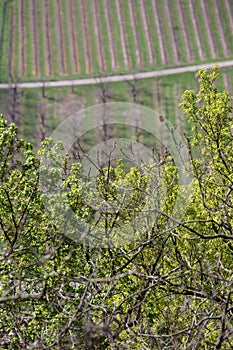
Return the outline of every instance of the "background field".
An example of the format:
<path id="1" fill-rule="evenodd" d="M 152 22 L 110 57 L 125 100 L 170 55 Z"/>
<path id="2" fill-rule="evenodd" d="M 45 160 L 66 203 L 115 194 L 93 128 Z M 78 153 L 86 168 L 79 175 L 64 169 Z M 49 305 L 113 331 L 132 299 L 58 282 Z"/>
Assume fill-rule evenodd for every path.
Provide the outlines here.
<path id="1" fill-rule="evenodd" d="M 149 79 L 127 82 L 103 84 L 88 86 L 71 87 L 38 89 L 18 89 L 17 93 L 15 106 L 13 106 L 13 89 L 7 90 L 0 90 L 0 103 L 2 112 L 11 120 L 15 121 L 23 132 L 23 135 L 37 147 L 41 140 L 45 137 L 50 135 L 52 130 L 63 120 L 82 109 L 96 104 L 103 103 L 104 98 L 106 102 L 135 102 L 154 109 L 171 121 L 178 129 L 182 134 L 184 130 L 189 130 L 190 126 L 184 118 L 178 107 L 183 92 L 187 89 L 197 89 L 197 83 L 194 77 L 194 73 L 186 73 L 178 75 L 163 77 L 155 79 Z M 226 88 L 232 95 L 233 89 L 233 69 L 222 71 L 222 76 L 218 83 L 220 89 Z"/>
<path id="2" fill-rule="evenodd" d="M 1 17 L 0 21 L 1 35 L 0 40 L 1 56 L 0 73 L 1 81 L 18 80 L 58 79 L 68 77 L 96 76 L 109 74 L 151 70 L 233 58 L 233 2 L 229 0 L 0 0 Z"/>
<path id="3" fill-rule="evenodd" d="M 233 0 L 0 0 L 0 82 L 16 83 L 22 81 L 50 80 L 80 78 L 89 76 L 100 77 L 108 75 L 151 70 L 233 59 Z M 178 108 L 182 93 L 185 89 L 196 88 L 194 72 L 167 77 L 137 81 L 79 87 L 24 90 L 13 86 L 7 90 L 0 90 L 0 101 L 1 111 L 8 119 L 17 123 L 25 137 L 36 145 L 56 127 L 60 121 L 83 108 L 99 103 L 121 101 L 140 103 L 156 110 L 178 126 L 181 132 L 189 127 Z M 233 89 L 233 68 L 224 71 L 219 84 L 221 88 L 225 87 L 231 94 Z"/>

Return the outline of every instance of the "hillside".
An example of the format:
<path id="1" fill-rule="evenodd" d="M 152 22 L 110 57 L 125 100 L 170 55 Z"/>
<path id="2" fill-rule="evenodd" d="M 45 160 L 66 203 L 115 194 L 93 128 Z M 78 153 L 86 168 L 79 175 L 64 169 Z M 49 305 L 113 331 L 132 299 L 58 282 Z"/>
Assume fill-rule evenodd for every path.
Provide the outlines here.
<path id="1" fill-rule="evenodd" d="M 229 0 L 135 0 L 25 0 L 2 1 L 0 5 L 2 12 L 1 24 L 2 34 L 0 45 L 2 52 L 0 74 L 2 82 L 12 80 L 48 80 L 69 77 L 99 76 L 103 75 L 152 70 L 163 68 L 195 64 L 233 58 L 233 3 Z"/>

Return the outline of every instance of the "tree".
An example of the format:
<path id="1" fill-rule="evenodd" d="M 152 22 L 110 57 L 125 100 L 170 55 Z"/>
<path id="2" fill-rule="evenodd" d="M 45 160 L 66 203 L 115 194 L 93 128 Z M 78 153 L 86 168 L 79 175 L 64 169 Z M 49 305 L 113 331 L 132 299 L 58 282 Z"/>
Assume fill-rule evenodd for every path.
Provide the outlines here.
<path id="1" fill-rule="evenodd" d="M 98 174 L 96 187 L 100 198 L 108 200 L 112 207 L 117 199 L 125 198 L 122 207 L 118 210 L 103 211 L 99 217 L 96 233 L 100 227 L 105 228 L 107 245 L 93 245 L 89 242 L 75 241 L 60 232 L 45 206 L 39 184 L 39 162 L 30 145 L 19 138 L 16 126 L 0 119 L 0 238 L 1 242 L 0 265 L 1 280 L 0 287 L 0 344 L 3 349 L 214 349 L 231 349 L 233 345 L 232 336 L 233 301 L 232 296 L 233 247 L 232 243 L 233 207 L 233 169 L 232 132 L 233 128 L 231 98 L 227 92 L 218 90 L 215 83 L 219 74 L 216 66 L 211 72 L 201 71 L 197 74 L 199 81 L 199 91 L 184 91 L 181 107 L 187 120 L 192 123 L 193 131 L 187 138 L 190 152 L 190 162 L 186 167 L 191 176 L 192 194 L 185 213 L 179 218 L 173 214 L 178 194 L 185 199 L 186 185 L 179 185 L 179 172 L 171 155 L 167 154 L 146 164 L 143 172 L 136 168 L 125 169 L 119 160 L 115 167 L 108 163 Z M 68 158 L 61 174 L 52 169 L 54 178 L 60 176 L 63 180 L 64 195 L 75 212 L 88 223 L 92 223 L 95 213 L 86 200 L 87 196 L 95 198 L 78 162 L 71 164 Z M 119 246 L 110 243 L 114 240 L 114 227 L 119 234 L 129 222 L 135 233 L 134 240 L 126 240 Z M 47 138 L 43 143 L 39 153 L 40 157 L 45 157 L 50 153 L 58 162 L 60 145 Z M 149 215 L 145 208 L 152 203 L 156 203 L 153 215 Z M 134 221 L 141 224 L 133 226 Z"/>
<path id="2" fill-rule="evenodd" d="M 10 117 L 10 120 L 15 123 L 19 126 L 21 122 L 22 113 L 21 108 L 22 110 L 21 106 L 23 95 L 23 93 L 18 87 L 19 78 L 17 78 L 11 77 L 11 83 L 10 81 L 11 86 L 9 90 L 8 102 L 7 107 L 7 111 Z"/>

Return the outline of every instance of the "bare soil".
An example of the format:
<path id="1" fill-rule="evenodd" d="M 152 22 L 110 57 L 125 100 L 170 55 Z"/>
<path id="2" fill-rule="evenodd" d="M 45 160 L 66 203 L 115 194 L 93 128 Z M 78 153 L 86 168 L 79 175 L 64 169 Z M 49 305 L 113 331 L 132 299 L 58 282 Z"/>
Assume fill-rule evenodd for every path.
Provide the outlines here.
<path id="1" fill-rule="evenodd" d="M 214 0 L 214 10 L 217 23 L 218 27 L 218 31 L 221 41 L 221 43 L 223 50 L 225 56 L 229 56 L 230 52 L 229 51 L 229 47 L 226 36 L 223 24 L 223 20 L 221 12 L 221 7 L 220 9 L 219 2 L 216 0 Z"/>
<path id="2" fill-rule="evenodd" d="M 178 40 L 176 33 L 176 27 L 175 29 L 173 23 L 172 18 L 172 14 L 170 10 L 172 6 L 172 3 L 168 0 L 164 0 L 164 3 L 166 11 L 168 18 L 167 24 L 169 29 L 171 41 L 172 49 L 174 58 L 176 63 L 180 63 L 181 61 L 179 45 Z"/>
<path id="3" fill-rule="evenodd" d="M 115 0 L 117 12 L 117 16 L 119 24 L 120 35 L 121 39 L 121 43 L 123 58 L 126 69 L 129 69 L 130 65 L 129 60 L 129 55 L 127 49 L 128 45 L 126 35 L 126 28 L 125 30 L 123 15 L 120 2 L 119 0 Z"/>
<path id="4" fill-rule="evenodd" d="M 149 62 L 152 66 L 155 62 L 155 59 L 153 51 L 153 46 L 150 31 L 149 26 L 148 15 L 146 10 L 145 3 L 143 0 L 140 0 L 140 6 L 143 23 L 144 26 L 144 30 L 146 38 L 148 52 L 148 56 Z"/>
<path id="5" fill-rule="evenodd" d="M 152 0 L 153 11 L 155 22 L 157 29 L 158 38 L 159 42 L 159 46 L 161 58 L 162 64 L 167 64 L 167 57 L 166 48 L 164 44 L 165 41 L 164 38 L 163 26 L 162 25 L 161 18 L 158 7 L 157 0 Z"/>
<path id="6" fill-rule="evenodd" d="M 92 9 L 94 21 L 95 36 L 97 47 L 98 52 L 98 56 L 99 68 L 101 72 L 104 72 L 106 69 L 106 60 L 104 52 L 104 46 L 103 42 L 102 33 L 101 23 L 99 9 L 99 5 L 98 1 L 94 0 L 92 0 Z"/>
<path id="7" fill-rule="evenodd" d="M 15 51 L 14 42 L 14 38 L 15 20 L 14 5 L 15 4 L 11 3 L 10 14 L 11 23 L 10 30 L 9 46 L 8 59 L 8 72 L 10 77 L 12 77 L 14 74 L 14 64 L 13 66 L 14 58 L 14 49 Z"/>
<path id="8" fill-rule="evenodd" d="M 79 5 L 80 5 L 81 17 L 82 26 L 83 36 L 83 41 L 85 54 L 86 70 L 86 74 L 91 73 L 93 72 L 93 68 L 91 51 L 90 34 L 87 19 L 86 5 L 85 0 L 80 0 Z"/>
<path id="9" fill-rule="evenodd" d="M 200 0 L 201 10 L 202 8 L 202 13 L 204 21 L 206 31 L 208 42 L 209 45 L 212 58 L 217 58 L 218 56 L 218 55 L 215 38 L 214 39 L 213 31 L 211 27 L 211 23 L 210 20 L 209 15 L 205 1 L 206 0 Z"/>
<path id="10" fill-rule="evenodd" d="M 26 43 L 25 28 L 25 0 L 20 0 L 19 5 L 18 21 L 19 39 L 19 76 L 21 77 L 25 76 L 26 72 L 26 63 L 25 65 L 26 60 L 26 56 L 25 47 Z"/>
<path id="11" fill-rule="evenodd" d="M 72 64 L 72 66 L 73 72 L 80 73 L 79 51 L 78 44 L 78 36 L 76 26 L 75 12 L 74 5 L 74 0 L 69 0 L 68 4 L 68 8 L 69 24 L 70 22 L 69 29 L 70 51 Z"/>
<path id="12" fill-rule="evenodd" d="M 190 63 L 191 62 L 194 60 L 192 47 L 191 47 L 190 43 L 191 39 L 189 37 L 189 30 L 187 21 L 183 6 L 183 4 L 181 0 L 177 0 L 176 2 L 178 10 L 180 23 L 182 29 L 182 33 L 184 40 L 185 48 L 187 59 Z"/>
<path id="13" fill-rule="evenodd" d="M 39 65 L 39 57 L 38 55 L 39 51 L 38 32 L 38 19 L 37 4 L 38 4 L 36 0 L 31 0 L 30 3 L 31 23 L 31 27 L 33 38 L 33 43 L 32 47 L 33 55 L 33 74 L 37 76 L 40 76 Z"/>
<path id="14" fill-rule="evenodd" d="M 105 19 L 106 19 L 107 30 L 110 54 L 111 56 L 111 62 L 112 70 L 117 70 L 118 68 L 118 62 L 116 52 L 116 48 L 114 39 L 113 34 L 113 29 L 112 25 L 113 25 L 111 9 L 110 4 L 108 0 L 104 0 Z"/>
<path id="15" fill-rule="evenodd" d="M 198 53 L 201 60 L 203 60 L 206 58 L 203 46 L 201 39 L 199 28 L 197 21 L 197 15 L 195 10 L 195 6 L 193 0 L 190 0 L 189 3 L 189 7 L 190 7 L 192 26 L 193 24 L 194 30 L 195 38 L 198 49 Z"/>
<path id="16" fill-rule="evenodd" d="M 64 29 L 63 14 L 61 6 L 61 0 L 56 0 L 56 5 L 58 6 L 55 6 L 56 10 L 56 22 L 57 36 L 58 50 L 58 54 L 59 66 L 61 74 L 67 74 L 66 54 L 66 51 L 64 39 Z"/>
<path id="17" fill-rule="evenodd" d="M 233 17 L 232 12 L 233 14 L 233 8 L 231 0 L 225 0 L 225 6 L 227 10 L 227 13 L 230 26 L 231 30 L 231 34 L 233 35 Z"/>
<path id="18" fill-rule="evenodd" d="M 139 68 L 142 64 L 142 56 L 140 48 L 139 39 L 137 28 L 137 24 L 135 12 L 134 4 L 133 0 L 128 0 L 129 11 L 130 17 L 133 33 L 134 40 L 135 44 L 135 47 L 136 63 Z"/>
<path id="19" fill-rule="evenodd" d="M 42 9 L 43 17 L 43 28 L 44 28 L 43 32 L 44 38 L 43 42 L 45 43 L 44 54 L 45 68 L 45 72 L 46 76 L 51 75 L 53 75 L 53 64 L 52 49 L 51 30 L 51 21 L 50 16 L 49 5 L 48 0 L 44 0 L 42 3 L 43 5 Z"/>

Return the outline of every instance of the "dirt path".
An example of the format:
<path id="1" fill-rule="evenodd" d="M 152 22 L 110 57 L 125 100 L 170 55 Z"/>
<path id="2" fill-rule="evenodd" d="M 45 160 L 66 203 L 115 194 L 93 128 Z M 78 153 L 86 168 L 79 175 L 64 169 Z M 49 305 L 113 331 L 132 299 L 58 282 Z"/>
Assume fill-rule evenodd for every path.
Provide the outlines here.
<path id="1" fill-rule="evenodd" d="M 107 83 L 118 82 L 151 78 L 173 75 L 189 72 L 196 72 L 201 69 L 212 69 L 216 63 L 220 68 L 233 68 L 233 60 L 229 60 L 227 61 L 219 61 L 197 65 L 188 66 L 172 68 L 157 70 L 158 71 L 142 72 L 133 74 L 117 75 L 113 75 L 105 77 L 101 77 L 101 83 Z M 96 78 L 85 78 L 69 80 L 54 81 L 50 81 L 44 82 L 45 81 L 35 82 L 25 82 L 19 83 L 16 85 L 20 88 L 34 88 L 51 87 L 74 86 L 94 85 L 98 85 L 100 80 L 100 79 Z M 9 89 L 11 86 L 11 84 L 0 83 L 0 89 Z"/>
<path id="2" fill-rule="evenodd" d="M 88 74 L 93 72 L 93 68 L 91 50 L 90 35 L 87 17 L 86 5 L 85 0 L 80 0 L 79 4 L 81 13 L 81 16 L 80 16 L 82 24 L 83 40 L 85 54 L 86 72 Z"/>
<path id="3" fill-rule="evenodd" d="M 142 56 L 140 48 L 139 39 L 138 35 L 136 18 L 134 5 L 133 0 L 128 0 L 129 11 L 130 19 L 132 27 L 133 34 L 135 46 L 136 63 L 137 67 L 143 66 L 142 65 Z"/>
<path id="4" fill-rule="evenodd" d="M 185 48 L 187 59 L 188 62 L 192 62 L 193 60 L 193 53 L 192 48 L 190 44 L 190 41 L 188 27 L 186 16 L 184 10 L 182 1 L 178 0 L 176 0 L 176 3 L 178 11 L 180 23 L 184 40 Z"/>
<path id="5" fill-rule="evenodd" d="M 15 51 L 14 42 L 14 38 L 15 22 L 15 18 L 14 5 L 15 4 L 11 3 L 10 14 L 11 23 L 10 30 L 9 46 L 8 57 L 8 72 L 10 77 L 13 77 L 14 73 L 14 49 Z"/>
<path id="6" fill-rule="evenodd" d="M 229 51 L 229 47 L 228 45 L 226 36 L 223 24 L 223 20 L 219 3 L 217 0 L 214 0 L 214 10 L 217 23 L 218 27 L 218 31 L 221 41 L 222 49 L 223 47 L 224 56 L 228 57 L 230 53 Z"/>
<path id="7" fill-rule="evenodd" d="M 31 28 L 33 40 L 32 47 L 33 55 L 33 75 L 38 76 L 40 76 L 39 63 L 39 57 L 38 55 L 39 51 L 38 32 L 38 15 L 37 4 L 38 4 L 36 0 L 31 0 L 30 2 Z"/>
<path id="8" fill-rule="evenodd" d="M 73 72 L 78 73 L 80 73 L 80 64 L 79 60 L 78 43 L 78 37 L 76 27 L 75 11 L 74 4 L 74 0 L 69 0 L 68 5 L 68 13 L 70 25 L 68 26 L 69 28 L 69 38 L 71 50 L 70 49 L 71 54 L 72 68 Z"/>
<path id="9" fill-rule="evenodd" d="M 97 0 L 92 0 L 92 11 L 94 20 L 94 24 L 95 36 L 97 46 L 98 54 L 99 68 L 101 72 L 104 72 L 106 69 L 106 60 L 104 52 L 104 46 L 103 42 L 102 33 L 101 23 L 99 9 L 99 4 Z"/>
<path id="10" fill-rule="evenodd" d="M 121 5 L 119 0 L 115 0 L 116 7 L 120 33 L 121 40 L 121 44 L 123 57 L 125 68 L 128 69 L 130 68 L 129 57 L 127 50 L 127 45 L 128 47 L 126 36 L 126 32 L 124 24 L 123 15 L 121 9 Z"/>
<path id="11" fill-rule="evenodd" d="M 148 52 L 148 53 L 149 62 L 152 66 L 155 62 L 153 51 L 152 43 L 149 26 L 148 23 L 148 18 L 145 6 L 145 2 L 142 0 L 140 0 L 139 5 L 140 3 L 140 7 L 143 24 L 146 40 Z"/>
<path id="12" fill-rule="evenodd" d="M 116 55 L 116 51 L 115 42 L 113 37 L 112 20 L 112 16 L 111 9 L 109 6 L 109 2 L 108 0 L 104 0 L 104 7 L 105 17 L 106 21 L 108 38 L 110 54 L 111 56 L 111 64 L 112 70 L 117 70 L 118 68 L 118 64 Z"/>
<path id="13" fill-rule="evenodd" d="M 164 45 L 163 30 L 162 24 L 161 21 L 161 16 L 160 16 L 158 7 L 157 0 L 152 0 L 153 13 L 156 26 L 157 30 L 158 37 L 159 43 L 160 54 L 162 63 L 165 65 L 167 64 L 167 58 L 166 49 Z"/>
<path id="14" fill-rule="evenodd" d="M 202 13 L 204 21 L 207 38 L 210 49 L 211 57 L 213 58 L 217 58 L 218 56 L 218 55 L 215 38 L 213 34 L 213 31 L 211 27 L 211 22 L 209 16 L 209 14 L 206 7 L 206 3 L 205 0 L 200 0 L 201 10 L 202 8 Z"/>
<path id="15" fill-rule="evenodd" d="M 51 24 L 49 6 L 48 0 L 44 0 L 42 3 L 43 5 L 42 9 L 43 27 L 44 28 L 43 33 L 43 41 L 45 44 L 44 51 L 45 71 L 45 76 L 49 76 L 53 75 L 53 70 L 52 61 L 53 63 L 52 51 L 51 28 Z"/>
<path id="16" fill-rule="evenodd" d="M 18 21 L 19 39 L 19 76 L 21 77 L 25 76 L 26 70 L 26 56 L 25 47 L 26 43 L 25 28 L 25 4 L 24 0 L 20 0 L 19 5 Z"/>
<path id="17" fill-rule="evenodd" d="M 202 41 L 201 43 L 201 38 L 199 30 L 199 27 L 197 22 L 196 13 L 194 5 L 193 0 L 190 0 L 189 2 L 189 6 L 191 14 L 191 19 L 194 30 L 195 38 L 198 49 L 198 53 L 201 60 L 204 60 L 205 58 L 205 54 L 203 48 Z"/>

